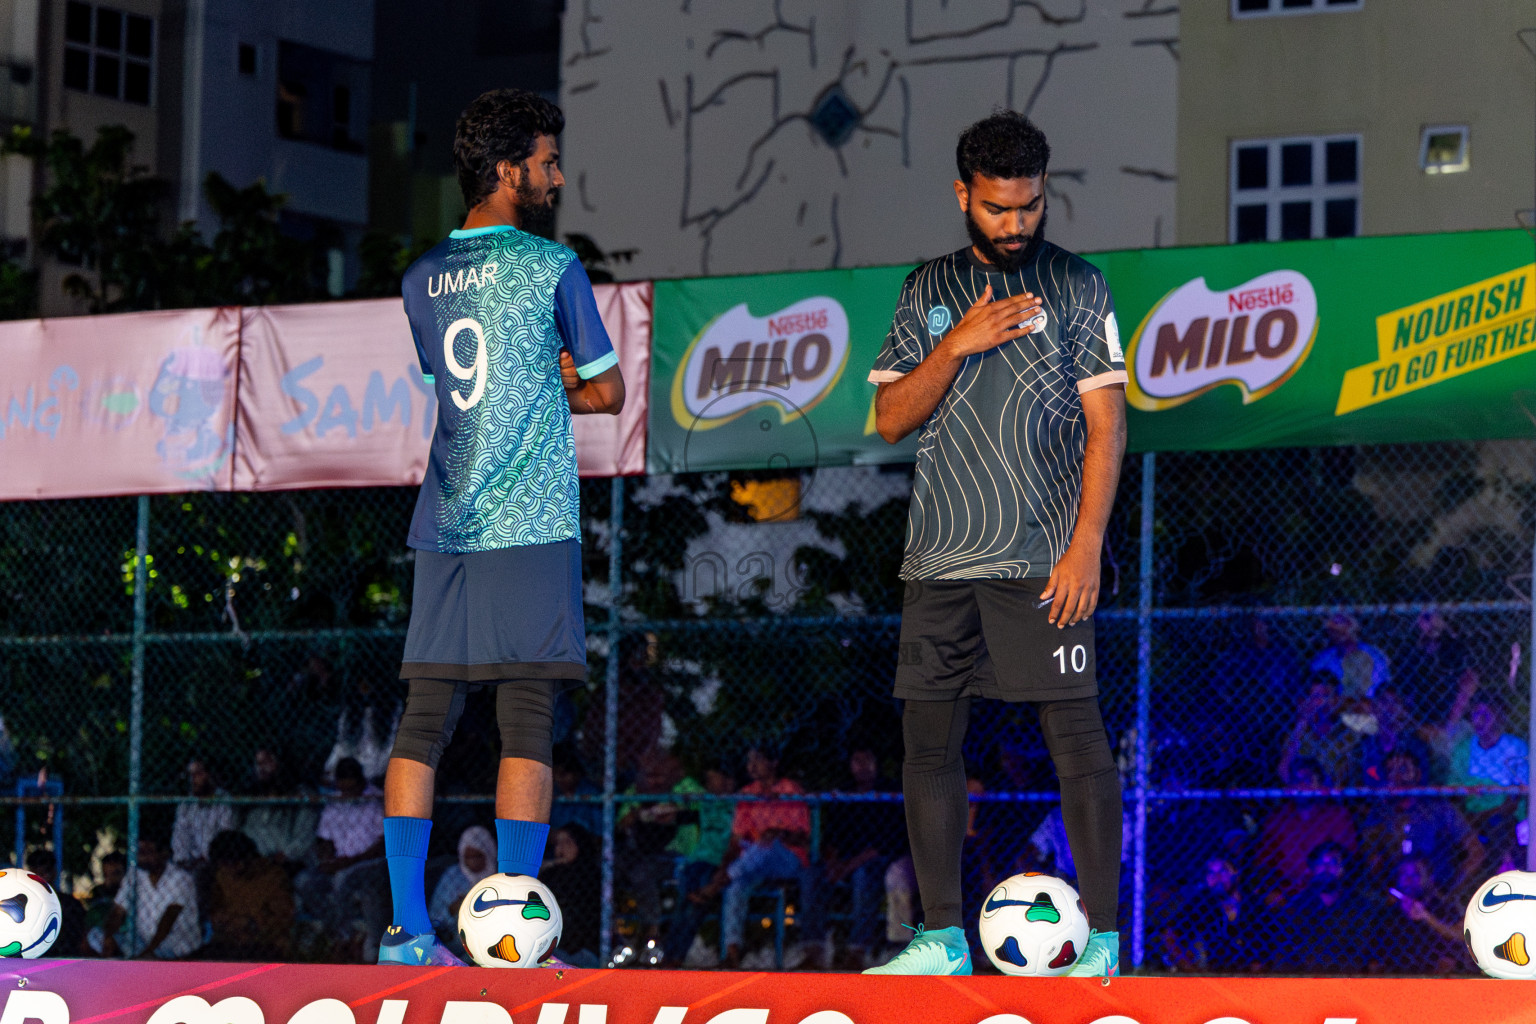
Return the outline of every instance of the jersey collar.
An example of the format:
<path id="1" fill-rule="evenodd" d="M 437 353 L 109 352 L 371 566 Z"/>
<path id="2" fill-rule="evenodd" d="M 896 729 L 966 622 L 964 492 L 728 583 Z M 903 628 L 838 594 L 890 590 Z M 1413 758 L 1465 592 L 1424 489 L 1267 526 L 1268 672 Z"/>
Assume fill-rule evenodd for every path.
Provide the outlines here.
<path id="1" fill-rule="evenodd" d="M 477 237 L 484 235 L 518 230 L 514 225 L 491 225 L 473 229 L 456 229 L 451 231 L 449 237 L 453 239 L 463 239 Z"/>

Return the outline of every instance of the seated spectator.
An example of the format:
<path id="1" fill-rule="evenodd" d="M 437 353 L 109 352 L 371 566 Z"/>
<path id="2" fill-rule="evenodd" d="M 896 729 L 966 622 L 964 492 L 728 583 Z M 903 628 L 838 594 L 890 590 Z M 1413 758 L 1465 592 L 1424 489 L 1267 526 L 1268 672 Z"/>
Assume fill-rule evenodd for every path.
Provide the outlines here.
<path id="1" fill-rule="evenodd" d="M 1492 695 L 1479 694 L 1472 700 L 1468 723 L 1459 723 L 1451 729 L 1448 737 L 1451 741 L 1447 782 L 1454 786 L 1524 786 L 1528 780 L 1529 747 L 1526 740 L 1505 731 L 1503 705 Z M 1467 815 L 1487 846 L 1492 861 L 1497 864 L 1511 854 L 1517 844 L 1516 823 L 1526 818 L 1526 801 L 1515 796 L 1494 793 L 1469 796 L 1464 803 Z"/>
<path id="2" fill-rule="evenodd" d="M 662 923 L 662 884 L 675 876 L 677 855 L 671 847 L 679 832 L 679 807 L 675 804 L 660 802 L 644 803 L 625 801 L 618 806 L 615 827 L 616 875 L 622 887 L 635 901 L 636 941 L 651 956 L 660 956 Z M 699 792 L 703 789 L 693 780 L 685 778 L 681 763 L 675 755 L 665 750 L 654 750 L 643 757 L 639 779 L 625 791 L 627 795 Z"/>
<path id="3" fill-rule="evenodd" d="M 137 868 L 118 890 L 113 907 L 98 933 L 93 933 L 92 948 L 104 956 L 115 957 L 126 955 L 118 941 L 119 930 L 125 926 L 130 899 L 137 893 L 137 915 L 131 924 L 134 955 L 165 960 L 179 960 L 189 957 L 201 947 L 203 938 L 199 922 L 199 909 L 195 884 L 191 875 L 171 862 L 169 843 L 158 836 L 147 836 L 139 840 Z"/>
<path id="4" fill-rule="evenodd" d="M 692 898 L 709 898 L 723 891 L 722 930 L 726 952 L 725 967 L 740 968 L 748 905 L 752 893 L 766 881 L 798 880 L 800 884 L 801 933 L 812 952 L 822 936 L 817 909 L 814 874 L 809 863 L 810 816 L 807 804 L 797 801 L 752 801 L 738 803 L 732 825 L 732 842 L 712 882 Z M 745 763 L 751 782 L 740 790 L 743 795 L 760 796 L 801 794 L 805 791 L 798 783 L 778 776 L 778 761 L 763 749 L 749 749 Z"/>
<path id="5" fill-rule="evenodd" d="M 1438 723 L 1447 720 L 1459 689 L 1469 684 L 1475 688 L 1478 682 L 1475 664 L 1467 644 L 1456 633 L 1438 610 L 1426 610 L 1416 618 L 1415 643 L 1398 660 L 1394 674 L 1406 704 L 1421 721 Z"/>
<path id="6" fill-rule="evenodd" d="M 723 862 L 730 844 L 735 811 L 734 802 L 723 800 L 693 802 L 678 813 L 679 829 L 672 845 L 673 850 L 682 860 L 678 882 L 678 899 L 663 935 L 663 962 L 676 966 L 695 963 L 690 954 L 710 901 L 708 896 L 694 897 L 706 890 L 719 864 Z M 704 770 L 704 791 L 719 798 L 736 792 L 736 778 L 730 767 L 722 762 Z M 715 964 L 711 953 L 700 966 Z"/>
<path id="7" fill-rule="evenodd" d="M 554 749 L 552 758 L 553 796 L 549 825 L 552 831 L 567 823 L 579 824 L 589 834 L 600 835 L 603 830 L 602 803 L 590 801 L 575 802 L 573 798 L 600 796 L 602 791 L 587 778 L 580 759 L 572 745 L 562 744 Z"/>
<path id="8" fill-rule="evenodd" d="M 1352 780 L 1354 784 L 1369 786 L 1388 784 L 1386 760 L 1399 750 L 1407 753 L 1421 765 L 1421 777 L 1428 777 L 1424 770 L 1429 763 L 1430 753 L 1428 746 L 1418 734 L 1407 707 L 1394 686 L 1382 686 L 1371 701 L 1369 719 L 1374 728 L 1363 733 L 1356 748 L 1356 764 Z"/>
<path id="9" fill-rule="evenodd" d="M 260 854 L 294 873 L 302 867 L 313 845 L 320 809 L 312 805 L 275 803 L 248 806 L 240 830 L 254 841 Z M 279 797 L 308 796 L 312 791 L 296 782 L 273 750 L 264 747 L 255 752 L 251 779 L 246 787 L 246 794 L 255 797 Z"/>
<path id="10" fill-rule="evenodd" d="M 362 943 L 357 955 L 365 962 L 373 962 L 374 945 L 389 923 L 391 907 L 384 854 L 383 809 L 378 790 L 367 783 L 360 762 L 345 757 L 336 764 L 334 778 L 337 794 L 344 802 L 329 802 L 320 816 L 315 837 L 313 866 L 300 873 L 293 883 L 306 913 L 324 922 L 333 941 L 349 947 L 358 937 L 354 922 L 360 917 L 363 924 Z"/>
<path id="11" fill-rule="evenodd" d="M 879 943 L 885 929 L 880 911 L 886 871 L 894 860 L 906 852 L 907 844 L 904 810 L 902 802 L 833 802 L 823 805 L 823 844 L 826 881 L 834 885 L 848 880 L 851 892 L 851 918 L 847 940 L 839 955 L 843 966 L 859 971 L 869 966 L 868 957 Z M 900 793 L 899 785 L 880 776 L 877 755 L 865 746 L 852 750 L 848 764 L 848 783 L 840 788 L 841 792 L 860 794 Z"/>
<path id="12" fill-rule="evenodd" d="M 1436 884 L 1457 892 L 1479 877 L 1487 854 L 1477 834 L 1449 799 L 1404 795 L 1372 802 L 1361 827 L 1361 848 L 1366 869 L 1371 877 L 1385 882 L 1388 873 L 1404 858 L 1422 858 L 1435 867 Z M 1392 788 L 1414 788 L 1424 785 L 1422 761 L 1408 749 L 1401 749 L 1386 757 L 1387 781 Z"/>
<path id="13" fill-rule="evenodd" d="M 1390 681 L 1390 661 L 1382 650 L 1360 641 L 1358 620 L 1346 613 L 1335 613 L 1324 622 L 1324 630 L 1329 639 L 1329 645 L 1313 658 L 1309 666 L 1310 673 L 1327 673 L 1340 685 L 1344 698 L 1355 699 L 1372 696 L 1376 688 Z"/>
<path id="14" fill-rule="evenodd" d="M 113 851 L 103 855 L 100 860 L 101 881 L 93 885 L 86 903 L 86 922 L 87 936 L 82 956 L 94 956 L 100 941 L 92 938 L 104 927 L 126 873 L 127 860 L 123 852 Z M 126 936 L 119 936 L 119 945 L 125 944 Z"/>
<path id="15" fill-rule="evenodd" d="M 1331 842 L 1350 852 L 1357 847 L 1357 833 L 1351 816 L 1346 808 L 1330 800 L 1317 797 L 1304 797 L 1286 801 L 1263 821 L 1254 855 L 1254 866 L 1259 872 L 1260 890 L 1271 903 L 1290 900 L 1316 879 L 1309 861 L 1310 853 L 1322 843 Z M 1317 762 L 1299 757 L 1291 763 L 1290 785 L 1297 790 L 1315 791 L 1327 788 L 1328 781 Z"/>
<path id="16" fill-rule="evenodd" d="M 1422 854 L 1412 854 L 1399 861 L 1393 874 L 1393 882 L 1373 931 L 1382 938 L 1371 944 L 1372 954 L 1368 959 L 1372 973 L 1443 976 L 1471 972 L 1461 934 L 1462 908 L 1438 890 L 1433 879 L 1432 862 Z"/>
<path id="17" fill-rule="evenodd" d="M 1240 644 L 1228 647 L 1214 662 L 1211 677 L 1214 684 L 1210 691 L 1214 696 L 1217 710 L 1245 731 L 1278 732 L 1287 723 L 1273 720 L 1276 709 L 1282 714 L 1297 702 L 1297 691 L 1303 679 L 1301 665 L 1290 645 L 1275 636 L 1269 619 L 1255 614 L 1249 619 Z"/>
<path id="18" fill-rule="evenodd" d="M 1361 895 L 1350 872 L 1350 853 L 1340 844 L 1330 840 L 1318 844 L 1307 855 L 1309 878 L 1306 888 L 1292 899 L 1279 914 L 1279 926 L 1273 958 L 1275 969 L 1288 973 L 1327 974 L 1358 974 L 1364 969 L 1368 944 L 1362 938 L 1374 933 L 1371 924 L 1374 919 L 1372 903 Z"/>
<path id="19" fill-rule="evenodd" d="M 1291 761 L 1301 757 L 1314 761 L 1331 781 L 1343 783 L 1352 778 L 1356 761 L 1356 749 L 1360 741 L 1360 734 L 1346 725 L 1341 714 L 1343 704 L 1340 685 L 1328 674 L 1314 674 L 1298 707 L 1296 720 L 1282 751 L 1277 772 L 1283 781 L 1291 778 Z"/>
<path id="20" fill-rule="evenodd" d="M 1162 934 L 1165 960 L 1171 969 L 1182 972 L 1245 973 L 1263 971 L 1268 954 L 1268 943 L 1273 924 L 1268 910 L 1260 900 L 1245 891 L 1239 868 L 1228 857 L 1216 856 L 1207 860 L 1203 880 L 1183 892 L 1176 912 L 1164 927 Z"/>
<path id="21" fill-rule="evenodd" d="M 55 856 L 52 851 L 40 848 L 27 853 L 25 864 L 27 871 L 42 878 L 52 885 L 59 900 L 61 909 L 59 934 L 47 952 L 46 956 L 64 958 L 94 955 L 86 940 L 87 928 L 85 907 L 72 893 L 61 886 Z"/>
<path id="22" fill-rule="evenodd" d="M 597 967 L 601 930 L 601 874 L 600 839 L 578 824 L 570 823 L 551 830 L 548 850 L 538 878 L 554 893 L 562 914 L 563 928 L 556 954 L 562 960 L 576 967 Z"/>
<path id="23" fill-rule="evenodd" d="M 435 887 L 429 903 L 429 917 L 440 940 L 459 956 L 466 956 L 458 937 L 458 913 L 464 898 L 474 886 L 496 872 L 497 860 L 496 841 L 490 830 L 476 824 L 462 831 L 458 843 L 458 863 L 443 872 Z"/>
<path id="24" fill-rule="evenodd" d="M 290 956 L 295 904 L 289 876 L 279 865 L 261 855 L 254 841 L 241 831 L 223 831 L 210 844 L 211 879 L 206 917 L 211 930 L 211 940 L 201 955 L 207 959 L 281 961 Z"/>
<path id="25" fill-rule="evenodd" d="M 193 872 L 199 872 L 207 865 L 209 846 L 213 838 L 221 832 L 236 829 L 237 823 L 233 807 L 223 803 L 186 802 L 177 805 L 172 834 L 172 857 L 178 866 Z M 204 758 L 194 758 L 188 763 L 186 771 L 190 795 L 200 799 L 228 795 L 217 784 Z"/>

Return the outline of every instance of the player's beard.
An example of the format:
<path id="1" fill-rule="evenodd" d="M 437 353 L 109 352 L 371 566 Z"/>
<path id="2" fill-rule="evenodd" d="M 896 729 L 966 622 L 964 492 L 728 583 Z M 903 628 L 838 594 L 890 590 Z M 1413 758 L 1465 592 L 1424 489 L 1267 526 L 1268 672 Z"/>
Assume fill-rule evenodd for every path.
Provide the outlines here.
<path id="1" fill-rule="evenodd" d="M 967 209 L 965 216 L 967 233 L 973 245 L 987 261 L 1003 273 L 1011 273 L 1028 264 L 1036 255 L 1044 238 L 1047 221 L 1047 210 L 1043 209 L 1035 231 L 1029 235 L 1011 235 L 993 239 L 986 235 Z M 1014 254 L 1001 247 L 1011 242 L 1024 242 L 1023 248 Z"/>
<path id="2" fill-rule="evenodd" d="M 555 211 L 559 193 L 558 188 L 551 188 L 542 195 L 526 184 L 516 186 L 515 205 L 518 216 L 518 227 L 525 232 L 553 239 L 556 215 Z"/>

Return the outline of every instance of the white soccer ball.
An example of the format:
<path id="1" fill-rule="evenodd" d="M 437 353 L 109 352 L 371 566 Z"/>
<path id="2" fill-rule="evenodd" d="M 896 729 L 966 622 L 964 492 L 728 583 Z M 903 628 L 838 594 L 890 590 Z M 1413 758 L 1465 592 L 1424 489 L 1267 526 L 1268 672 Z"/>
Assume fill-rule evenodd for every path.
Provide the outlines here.
<path id="1" fill-rule="evenodd" d="M 1077 962 L 1084 950 L 1090 930 L 1085 908 L 1075 889 L 1057 877 L 1032 872 L 1015 875 L 996 885 L 983 904 L 979 921 L 979 938 L 990 961 L 1003 974 L 1023 976 L 1049 976 L 1063 974 Z"/>
<path id="2" fill-rule="evenodd" d="M 0 956 L 7 957 L 37 958 L 45 954 L 57 939 L 61 924 L 61 906 L 57 895 L 51 884 L 39 876 L 20 869 L 0 870 Z"/>
<path id="3" fill-rule="evenodd" d="M 1464 939 L 1478 967 L 1491 977 L 1509 979 L 1536 979 L 1536 872 L 1510 871 L 1495 876 L 1483 884 L 1471 898 L 1464 917 Z"/>
<path id="4" fill-rule="evenodd" d="M 561 911 L 551 890 L 535 878 L 525 875 L 494 874 L 472 887 L 461 903 L 458 918 L 459 937 L 470 957 L 478 966 L 500 968 L 534 968 L 558 943 L 562 929 Z"/>

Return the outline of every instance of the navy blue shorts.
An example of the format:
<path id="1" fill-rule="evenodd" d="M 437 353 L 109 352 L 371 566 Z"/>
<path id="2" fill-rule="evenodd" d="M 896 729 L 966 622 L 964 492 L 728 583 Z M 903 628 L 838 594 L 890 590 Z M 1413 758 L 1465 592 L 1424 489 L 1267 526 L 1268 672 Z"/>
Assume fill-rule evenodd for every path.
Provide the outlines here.
<path id="1" fill-rule="evenodd" d="M 587 674 L 582 595 L 581 546 L 576 539 L 547 544 L 511 547 L 492 551 L 455 554 L 416 550 L 412 611 L 400 678 L 484 682 L 511 678 L 585 680 Z"/>

